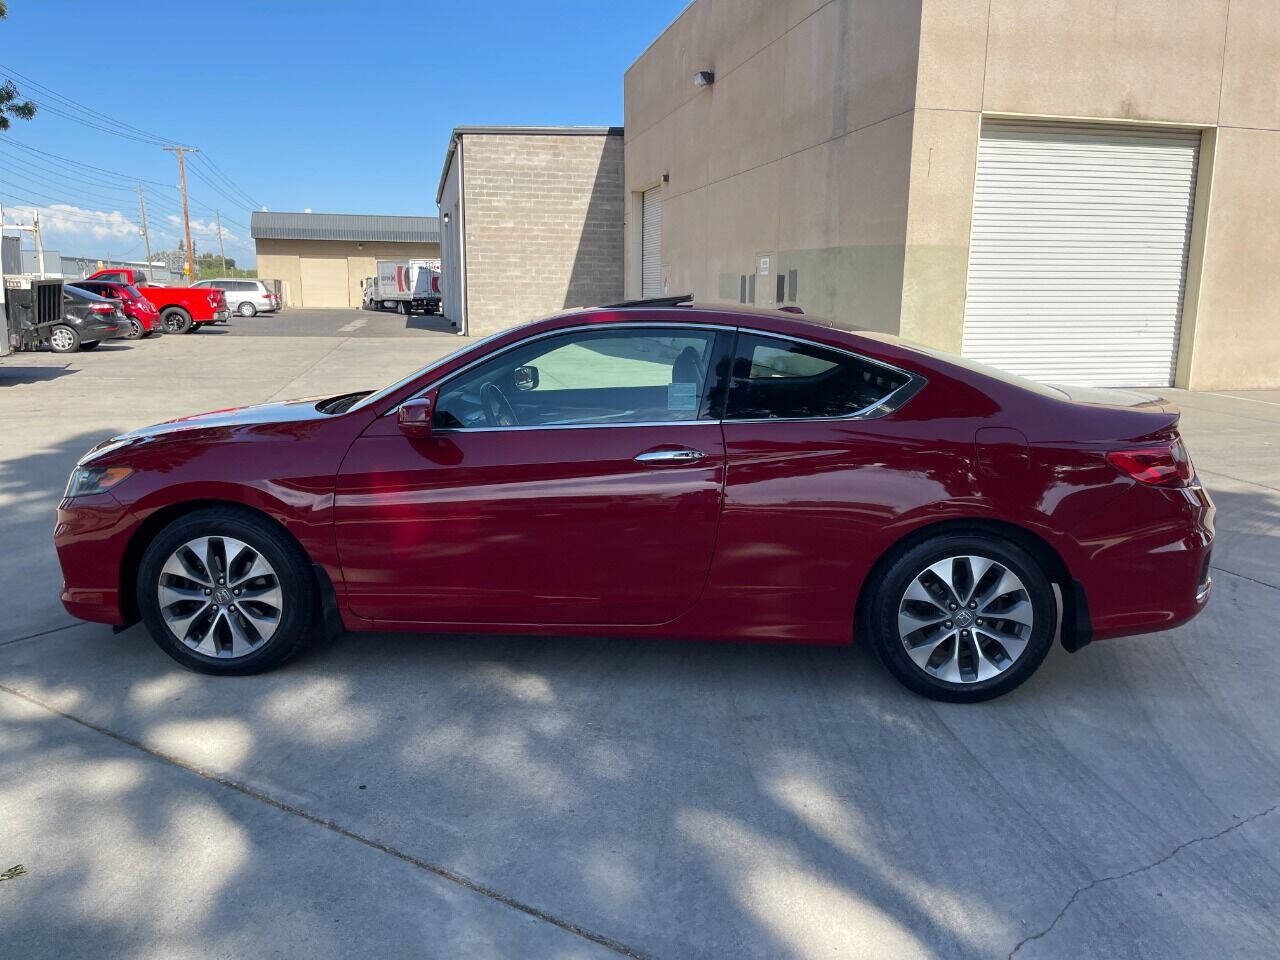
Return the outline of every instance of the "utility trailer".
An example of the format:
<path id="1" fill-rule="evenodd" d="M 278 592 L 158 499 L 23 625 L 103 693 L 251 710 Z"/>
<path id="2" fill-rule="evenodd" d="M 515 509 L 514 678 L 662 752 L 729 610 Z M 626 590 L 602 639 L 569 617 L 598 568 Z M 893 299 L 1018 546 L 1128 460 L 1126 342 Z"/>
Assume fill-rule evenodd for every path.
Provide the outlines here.
<path id="1" fill-rule="evenodd" d="M 21 276 L 5 275 L 3 279 L 3 298 L 0 302 L 0 327 L 3 333 L 0 354 L 36 349 L 48 343 L 51 329 L 62 321 L 63 305 L 63 282 L 58 279 L 47 280 Z"/>

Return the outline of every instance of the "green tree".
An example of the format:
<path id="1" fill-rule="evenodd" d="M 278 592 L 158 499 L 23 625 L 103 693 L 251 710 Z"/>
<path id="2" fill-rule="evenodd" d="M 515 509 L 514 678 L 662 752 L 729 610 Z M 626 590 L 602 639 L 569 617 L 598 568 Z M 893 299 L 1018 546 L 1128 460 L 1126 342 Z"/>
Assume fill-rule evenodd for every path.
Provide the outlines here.
<path id="1" fill-rule="evenodd" d="M 36 105 L 30 101 L 21 100 L 19 90 L 10 79 L 0 86 L 0 131 L 7 131 L 11 126 L 10 116 L 26 120 L 33 118 L 36 112 Z M 8 16 L 7 5 L 4 0 L 0 0 L 0 21 Z"/>

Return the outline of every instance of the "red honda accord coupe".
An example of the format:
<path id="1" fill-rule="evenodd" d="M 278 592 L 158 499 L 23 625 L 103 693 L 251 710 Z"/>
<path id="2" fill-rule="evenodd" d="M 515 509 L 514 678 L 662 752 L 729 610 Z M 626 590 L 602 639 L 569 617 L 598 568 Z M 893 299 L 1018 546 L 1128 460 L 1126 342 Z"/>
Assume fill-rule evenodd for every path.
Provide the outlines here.
<path id="1" fill-rule="evenodd" d="M 1037 669 L 1057 634 L 1071 652 L 1094 640 L 1169 628 L 1192 618 L 1207 601 L 1214 511 L 1179 438 L 1175 408 L 1139 394 L 1044 387 L 878 333 L 841 331 L 790 314 L 683 305 L 675 298 L 568 313 L 481 340 L 381 391 L 256 406 L 190 417 L 120 435 L 95 447 L 77 464 L 58 510 L 55 540 L 65 578 L 62 600 L 72 615 L 123 627 L 142 619 L 161 648 L 191 669 L 220 674 L 248 674 L 278 666 L 319 629 L 652 636 L 838 645 L 864 639 L 905 686 L 937 700 L 977 701 L 1010 691 Z"/>

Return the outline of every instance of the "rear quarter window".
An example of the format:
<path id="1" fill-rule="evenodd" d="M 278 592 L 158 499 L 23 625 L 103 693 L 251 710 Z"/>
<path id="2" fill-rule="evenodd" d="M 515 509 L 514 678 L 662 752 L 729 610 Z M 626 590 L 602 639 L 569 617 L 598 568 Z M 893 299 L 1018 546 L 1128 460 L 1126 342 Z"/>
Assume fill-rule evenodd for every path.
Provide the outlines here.
<path id="1" fill-rule="evenodd" d="M 912 381 L 911 376 L 903 372 L 857 356 L 807 343 L 744 333 L 739 337 L 725 416 L 727 420 L 810 419 L 849 417 L 875 406 Z"/>

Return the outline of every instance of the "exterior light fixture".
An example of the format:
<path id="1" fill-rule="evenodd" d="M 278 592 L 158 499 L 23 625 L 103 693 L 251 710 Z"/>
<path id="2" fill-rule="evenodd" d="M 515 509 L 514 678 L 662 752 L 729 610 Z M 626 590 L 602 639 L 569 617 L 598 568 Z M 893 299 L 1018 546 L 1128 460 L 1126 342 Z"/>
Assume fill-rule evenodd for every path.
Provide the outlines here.
<path id="1" fill-rule="evenodd" d="M 693 82 L 695 86 L 704 87 L 709 86 L 714 83 L 715 75 L 713 71 L 707 70 L 696 72 L 693 77 Z"/>
<path id="2" fill-rule="evenodd" d="M 447 212 L 443 214 L 443 223 L 447 226 L 450 221 L 450 213 Z"/>

